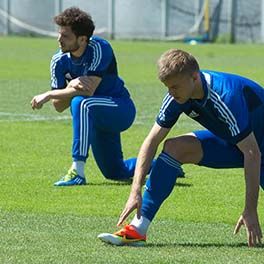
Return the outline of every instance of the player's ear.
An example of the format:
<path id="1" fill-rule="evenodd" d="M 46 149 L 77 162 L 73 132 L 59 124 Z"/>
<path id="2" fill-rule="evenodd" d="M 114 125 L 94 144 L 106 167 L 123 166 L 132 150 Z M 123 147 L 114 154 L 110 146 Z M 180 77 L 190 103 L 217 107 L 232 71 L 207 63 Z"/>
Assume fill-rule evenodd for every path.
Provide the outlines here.
<path id="1" fill-rule="evenodd" d="M 87 36 L 81 36 L 79 37 L 81 42 L 83 43 L 87 43 Z"/>

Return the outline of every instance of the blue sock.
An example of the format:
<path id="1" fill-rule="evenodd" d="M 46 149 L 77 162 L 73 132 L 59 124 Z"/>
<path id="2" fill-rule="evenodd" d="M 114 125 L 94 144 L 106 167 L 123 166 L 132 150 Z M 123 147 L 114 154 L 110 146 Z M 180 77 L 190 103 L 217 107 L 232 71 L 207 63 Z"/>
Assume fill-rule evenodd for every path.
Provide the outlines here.
<path id="1" fill-rule="evenodd" d="M 147 181 L 146 185 L 146 189 L 143 196 L 142 207 L 142 215 L 148 219 L 148 220 L 152 221 L 159 208 L 163 202 L 169 195 L 173 189 L 176 182 L 177 176 L 184 174 L 181 167 L 181 163 L 176 160 L 163 151 L 158 157 L 154 166 Z"/>
<path id="2" fill-rule="evenodd" d="M 124 160 L 125 166 L 127 169 L 129 173 L 128 172 L 129 178 L 133 177 L 136 165 L 136 163 L 137 159 L 135 158 L 132 158 Z"/>
<path id="3" fill-rule="evenodd" d="M 128 175 L 131 177 L 135 176 L 134 175 L 135 168 L 136 166 L 137 158 L 132 158 L 124 160 L 125 165 L 129 172 Z M 154 165 L 156 162 L 156 160 L 154 159 L 151 164 L 150 170 L 149 170 L 148 174 L 149 174 L 154 166 Z"/>

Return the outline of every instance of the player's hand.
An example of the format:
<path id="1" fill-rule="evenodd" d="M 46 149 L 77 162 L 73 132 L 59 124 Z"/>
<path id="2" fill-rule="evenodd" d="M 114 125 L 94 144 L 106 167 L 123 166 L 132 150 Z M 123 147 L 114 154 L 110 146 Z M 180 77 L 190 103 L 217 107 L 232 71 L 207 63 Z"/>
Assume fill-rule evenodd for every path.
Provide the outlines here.
<path id="1" fill-rule="evenodd" d="M 92 96 L 94 91 L 93 90 L 91 87 L 93 87 L 92 85 L 92 81 L 89 77 L 85 76 L 80 76 L 82 77 L 79 77 L 70 81 L 68 85 L 68 86 L 80 91 L 85 91 L 86 95 L 91 96 Z"/>
<path id="2" fill-rule="evenodd" d="M 261 244 L 262 234 L 261 228 L 259 223 L 257 211 L 253 212 L 244 211 L 242 215 L 240 217 L 238 221 L 234 230 L 234 234 L 237 234 L 242 226 L 244 225 L 246 227 L 248 244 L 249 247 L 253 247 L 257 245 L 257 244 Z"/>
<path id="3" fill-rule="evenodd" d="M 139 219 L 141 215 L 141 214 L 142 196 L 140 191 L 131 191 L 130 195 L 128 199 L 124 209 L 121 214 L 118 221 L 117 226 L 119 226 L 123 224 L 126 219 L 130 214 L 133 210 L 137 209 L 137 218 Z"/>
<path id="4" fill-rule="evenodd" d="M 69 82 L 68 87 L 71 87 L 77 90 L 81 90 L 83 89 L 83 85 L 80 80 L 80 77 L 73 79 Z"/>
<path id="5" fill-rule="evenodd" d="M 33 110 L 36 109 L 41 109 L 43 105 L 44 104 L 50 100 L 49 92 L 44 93 L 39 95 L 34 96 L 32 100 L 31 101 L 31 106 Z"/>

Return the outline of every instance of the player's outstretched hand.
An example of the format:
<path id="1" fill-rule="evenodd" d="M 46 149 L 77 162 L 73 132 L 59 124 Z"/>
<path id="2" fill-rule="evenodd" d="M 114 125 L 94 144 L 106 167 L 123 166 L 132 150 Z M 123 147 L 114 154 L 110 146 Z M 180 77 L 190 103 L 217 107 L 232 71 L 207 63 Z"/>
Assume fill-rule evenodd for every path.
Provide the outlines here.
<path id="1" fill-rule="evenodd" d="M 234 234 L 237 234 L 242 226 L 244 225 L 246 227 L 248 244 L 249 247 L 253 247 L 257 245 L 257 244 L 261 244 L 262 234 L 261 228 L 259 223 L 257 211 L 254 212 L 250 212 L 244 211 L 242 215 L 240 217 L 238 221 L 234 230 Z"/>
<path id="2" fill-rule="evenodd" d="M 48 92 L 34 96 L 32 100 L 31 101 L 31 105 L 32 109 L 38 109 L 42 108 L 43 104 L 49 101 L 50 100 L 49 93 L 50 92 Z"/>
<path id="3" fill-rule="evenodd" d="M 131 191 L 130 195 L 128 199 L 124 209 L 121 214 L 118 221 L 117 226 L 119 226 L 123 224 L 126 219 L 131 213 L 133 210 L 137 209 L 137 217 L 140 218 L 141 214 L 142 197 L 141 192 Z"/>

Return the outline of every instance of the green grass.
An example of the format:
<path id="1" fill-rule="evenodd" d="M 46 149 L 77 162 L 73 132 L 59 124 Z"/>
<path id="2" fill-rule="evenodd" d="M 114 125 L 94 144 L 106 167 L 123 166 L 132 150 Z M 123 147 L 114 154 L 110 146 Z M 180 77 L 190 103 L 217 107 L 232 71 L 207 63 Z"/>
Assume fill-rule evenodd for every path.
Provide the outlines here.
<path id="1" fill-rule="evenodd" d="M 71 163 L 71 124 L 69 112 L 56 114 L 49 103 L 40 111 L 32 111 L 29 103 L 33 95 L 49 89 L 49 65 L 50 57 L 57 48 L 55 40 L 42 38 L 13 38 L 1 38 L 0 61 L 0 183 L 1 187 L 0 198 L 1 223 L 0 228 L 0 263 L 35 263 L 70 263 L 237 263 L 263 263 L 263 248 L 247 249 L 245 230 L 235 237 L 232 233 L 234 226 L 243 208 L 244 198 L 244 190 L 243 169 L 216 170 L 193 166 L 185 166 L 186 178 L 179 180 L 172 194 L 163 205 L 150 229 L 147 248 L 112 247 L 101 243 L 95 237 L 102 232 L 112 232 L 129 193 L 130 185 L 106 180 L 102 177 L 91 155 L 86 168 L 89 183 L 86 187 L 56 188 L 52 185 L 68 168 Z M 166 90 L 157 80 L 155 63 L 161 53 L 170 48 L 175 47 L 189 51 L 199 59 L 201 68 L 232 72 L 245 75 L 264 85 L 263 47 L 259 45 L 203 45 L 191 46 L 179 43 L 113 41 L 120 72 L 136 104 L 138 112 L 135 124 L 122 137 L 125 157 L 135 156 L 144 138 L 152 125 Z M 184 116 L 171 132 L 170 136 L 181 134 L 200 127 Z M 259 210 L 260 220 L 263 228 L 263 193 L 261 192 Z M 65 119 L 58 120 L 59 116 Z"/>

